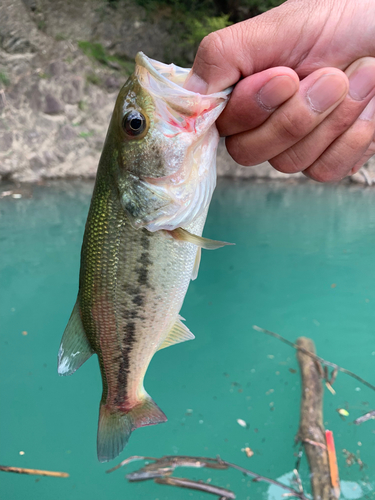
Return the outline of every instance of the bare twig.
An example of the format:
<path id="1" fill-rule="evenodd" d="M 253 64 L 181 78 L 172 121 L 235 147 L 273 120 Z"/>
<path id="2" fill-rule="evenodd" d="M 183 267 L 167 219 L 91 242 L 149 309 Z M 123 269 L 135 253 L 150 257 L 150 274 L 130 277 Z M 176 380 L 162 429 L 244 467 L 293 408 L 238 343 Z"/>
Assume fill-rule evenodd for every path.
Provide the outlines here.
<path id="1" fill-rule="evenodd" d="M 110 473 L 134 461 L 143 460 L 152 460 L 157 461 L 158 459 L 154 457 L 142 456 L 132 456 L 122 461 L 121 463 L 114 467 L 106 471 L 106 473 Z"/>
<path id="2" fill-rule="evenodd" d="M 304 493 L 302 482 L 298 471 L 297 469 L 294 469 L 293 472 L 295 476 L 295 481 L 298 487 L 299 492 L 302 494 Z"/>
<path id="3" fill-rule="evenodd" d="M 235 464 L 230 463 L 226 461 L 224 461 L 218 457 L 218 461 L 224 464 L 241 472 L 246 475 L 254 478 L 254 481 L 260 481 L 275 485 L 279 487 L 288 491 L 293 494 L 293 496 L 300 498 L 302 500 L 307 500 L 303 493 L 301 493 L 290 487 L 289 487 L 278 481 L 264 476 L 262 476 L 249 470 Z"/>
<path id="4" fill-rule="evenodd" d="M 368 412 L 355 420 L 354 421 L 353 423 L 357 425 L 361 424 L 371 419 L 375 419 L 375 410 L 371 410 L 373 411 Z"/>
<path id="5" fill-rule="evenodd" d="M 0 464 L 0 471 L 18 473 L 18 474 L 37 475 L 47 476 L 54 477 L 69 477 L 69 474 L 64 472 L 51 471 L 34 469 L 21 468 L 17 467 L 5 466 L 1 466 Z"/>
<path id="6" fill-rule="evenodd" d="M 155 479 L 155 483 L 191 489 L 195 490 L 202 491 L 216 495 L 223 499 L 235 499 L 236 497 L 232 491 L 219 487 L 202 482 L 198 481 L 194 481 L 187 479 L 183 478 L 171 477 L 161 477 Z"/>
<path id="7" fill-rule="evenodd" d="M 317 446 L 325 450 L 327 449 L 326 445 L 322 443 L 317 442 L 313 440 L 311 440 L 307 438 L 306 437 L 303 441 L 310 444 L 314 446 Z"/>
<path id="8" fill-rule="evenodd" d="M 248 476 L 252 477 L 254 481 L 260 481 L 275 485 L 289 492 L 291 496 L 299 498 L 302 500 L 307 500 L 304 494 L 278 481 L 258 474 L 235 464 L 226 461 L 218 457 L 216 459 L 204 457 L 174 456 L 164 456 L 159 459 L 148 457 L 133 456 L 128 458 L 115 467 L 106 472 L 111 472 L 125 465 L 137 460 L 154 460 L 154 463 L 148 464 L 139 470 L 127 475 L 126 478 L 131 481 L 141 481 L 149 479 L 153 479 L 160 483 L 160 479 L 173 480 L 178 478 L 165 477 L 165 475 L 169 476 L 175 468 L 180 466 L 189 467 L 200 467 L 219 469 L 233 468 Z M 235 497 L 229 497 L 221 494 L 222 500 Z M 164 482 L 161 484 L 172 484 L 169 482 Z M 208 486 L 203 482 L 198 484 Z M 189 481 L 184 478 L 183 481 Z"/>
<path id="9" fill-rule="evenodd" d="M 264 329 L 253 324 L 253 329 L 257 331 L 261 332 L 278 339 L 283 342 L 292 347 L 306 354 L 326 366 L 329 366 L 354 378 L 371 389 L 375 391 L 375 386 L 365 380 L 359 376 L 349 370 L 345 369 L 334 363 L 328 361 L 318 356 L 303 348 L 298 346 L 292 342 L 286 339 L 280 335 L 271 331 Z"/>
<path id="10" fill-rule="evenodd" d="M 177 467 L 209 468 L 220 469 L 224 469 L 228 468 L 214 459 L 207 457 L 176 456 L 171 456 L 164 456 L 160 458 L 151 457 L 133 456 L 126 459 L 116 466 L 106 471 L 108 473 L 112 472 L 117 469 L 134 461 L 141 460 L 151 460 L 155 462 L 148 464 L 140 470 L 135 472 L 134 474 L 143 473 L 153 473 L 166 468 L 170 468 L 173 470 Z M 163 475 L 161 472 L 159 476 Z"/>

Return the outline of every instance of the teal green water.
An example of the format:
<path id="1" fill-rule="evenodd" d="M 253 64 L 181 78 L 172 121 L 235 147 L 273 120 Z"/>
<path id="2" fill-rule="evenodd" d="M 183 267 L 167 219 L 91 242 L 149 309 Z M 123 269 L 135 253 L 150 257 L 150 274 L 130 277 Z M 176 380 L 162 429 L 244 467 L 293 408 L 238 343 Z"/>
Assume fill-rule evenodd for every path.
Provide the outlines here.
<path id="1" fill-rule="evenodd" d="M 318 355 L 354 371 L 375 385 L 375 190 L 344 186 L 264 184 L 221 181 L 215 193 L 205 231 L 207 237 L 235 242 L 237 246 L 204 253 L 198 278 L 190 287 L 181 313 L 197 339 L 160 351 L 153 359 L 144 382 L 147 390 L 170 419 L 166 424 L 136 430 L 119 460 L 131 455 L 159 456 L 169 454 L 219 456 L 269 477 L 278 478 L 294 470 L 298 448 L 293 445 L 299 419 L 300 383 L 294 349 L 251 329 L 254 324 L 277 332 L 292 341 L 302 334 L 315 340 Z M 123 475 L 137 468 L 137 463 L 108 475 L 104 472 L 119 461 L 100 465 L 96 458 L 96 433 L 101 384 L 96 357 L 92 357 L 74 376 L 59 378 L 55 369 L 59 342 L 77 294 L 80 246 L 93 185 L 74 183 L 35 188 L 31 198 L 0 198 L 0 399 L 0 464 L 69 472 L 69 479 L 50 478 L 0 473 L 0 499 L 77 500 L 176 500 L 214 498 L 206 494 L 157 485 L 152 482 L 128 484 Z M 375 498 L 375 420 L 356 427 L 351 421 L 375 407 L 375 393 L 342 373 L 334 384 L 336 396 L 325 390 L 325 425 L 334 432 L 341 476 L 346 488 L 345 498 Z M 239 499 L 277 498 L 266 484 L 252 482 L 235 471 L 179 469 L 176 476 L 204 479 L 234 490 Z M 342 449 L 358 453 L 367 467 L 347 466 Z M 304 483 L 308 488 L 308 472 L 304 461 L 301 472 Z M 249 445 L 255 455 L 248 459 L 241 449 Z M 343 420 L 336 409 L 346 408 L 350 416 Z M 241 427 L 236 419 L 247 421 L 248 428 Z"/>

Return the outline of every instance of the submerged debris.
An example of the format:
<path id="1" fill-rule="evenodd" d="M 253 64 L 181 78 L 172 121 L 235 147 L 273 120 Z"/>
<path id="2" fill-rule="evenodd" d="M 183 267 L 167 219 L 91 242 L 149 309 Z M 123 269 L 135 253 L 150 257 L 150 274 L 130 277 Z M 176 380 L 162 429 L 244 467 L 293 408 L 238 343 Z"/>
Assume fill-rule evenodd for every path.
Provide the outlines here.
<path id="1" fill-rule="evenodd" d="M 371 419 L 375 419 L 375 410 L 372 410 L 363 415 L 355 420 L 354 421 L 353 423 L 357 425 L 361 424 Z"/>
<path id="2" fill-rule="evenodd" d="M 69 474 L 65 472 L 52 471 L 33 469 L 24 468 L 7 466 L 1 466 L 0 464 L 0 471 L 18 473 L 18 474 L 37 475 L 47 476 L 54 477 L 69 477 Z"/>

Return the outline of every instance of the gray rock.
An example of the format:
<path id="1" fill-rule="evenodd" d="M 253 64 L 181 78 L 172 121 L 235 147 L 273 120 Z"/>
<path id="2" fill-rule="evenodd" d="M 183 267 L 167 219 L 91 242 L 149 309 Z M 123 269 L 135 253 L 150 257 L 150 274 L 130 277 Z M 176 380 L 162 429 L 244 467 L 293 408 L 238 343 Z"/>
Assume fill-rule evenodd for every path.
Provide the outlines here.
<path id="1" fill-rule="evenodd" d="M 76 104 L 82 100 L 83 92 L 83 79 L 80 77 L 73 77 L 71 81 L 64 86 L 62 93 L 62 98 L 65 103 L 70 104 Z"/>
<path id="2" fill-rule="evenodd" d="M 43 150 L 43 156 L 44 164 L 47 165 L 47 166 L 57 162 L 58 161 L 56 156 L 54 152 L 49 150 L 45 150 L 44 152 Z"/>
<path id="3" fill-rule="evenodd" d="M 66 65 L 63 61 L 59 60 L 55 60 L 50 63 L 48 67 L 48 73 L 53 77 L 60 77 L 65 73 L 66 69 Z"/>
<path id="4" fill-rule="evenodd" d="M 62 141 L 64 142 L 71 141 L 77 138 L 77 135 L 74 129 L 69 125 L 66 125 L 62 126 L 58 133 L 57 137 L 57 141 Z"/>
<path id="5" fill-rule="evenodd" d="M 35 11 L 37 9 L 38 5 L 38 4 L 37 0 L 22 0 L 26 7 L 32 11 Z"/>
<path id="6" fill-rule="evenodd" d="M 13 141 L 13 132 L 10 131 L 6 132 L 0 131 L 0 152 L 4 152 L 8 150 L 12 147 Z"/>
<path id="7" fill-rule="evenodd" d="M 44 113 L 53 115 L 55 114 L 59 114 L 64 112 L 64 104 L 58 99 L 53 95 L 49 93 L 48 92 L 45 96 L 45 98 Z"/>
<path id="8" fill-rule="evenodd" d="M 45 167 L 45 163 L 43 159 L 38 155 L 35 155 L 29 160 L 31 169 L 34 171 L 39 171 Z"/>
<path id="9" fill-rule="evenodd" d="M 106 77 L 104 81 L 104 85 L 108 92 L 110 92 L 119 91 L 122 85 L 123 85 L 123 81 L 118 78 L 114 76 L 110 75 L 111 76 Z"/>
<path id="10" fill-rule="evenodd" d="M 32 110 L 37 111 L 38 111 L 42 110 L 43 106 L 43 97 L 41 92 L 39 88 L 39 83 L 37 83 L 33 85 L 28 93 L 28 97 L 30 106 Z"/>

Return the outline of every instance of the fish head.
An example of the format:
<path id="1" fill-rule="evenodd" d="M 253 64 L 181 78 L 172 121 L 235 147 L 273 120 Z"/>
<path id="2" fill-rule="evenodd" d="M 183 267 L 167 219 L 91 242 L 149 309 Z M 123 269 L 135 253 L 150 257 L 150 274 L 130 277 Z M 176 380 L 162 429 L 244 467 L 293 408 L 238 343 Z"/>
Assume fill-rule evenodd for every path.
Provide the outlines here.
<path id="1" fill-rule="evenodd" d="M 115 176 L 121 203 L 132 225 L 137 228 L 144 227 L 151 231 L 163 229 L 171 230 L 188 224 L 201 214 L 207 210 L 216 182 L 216 151 L 219 138 L 214 122 L 224 108 L 229 96 L 230 90 L 209 95 L 203 95 L 188 91 L 182 87 L 190 70 L 172 64 L 167 65 L 148 58 L 142 53 L 137 54 L 135 71 L 121 90 L 117 99 L 106 141 L 106 148 L 111 150 L 115 160 Z"/>

